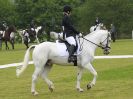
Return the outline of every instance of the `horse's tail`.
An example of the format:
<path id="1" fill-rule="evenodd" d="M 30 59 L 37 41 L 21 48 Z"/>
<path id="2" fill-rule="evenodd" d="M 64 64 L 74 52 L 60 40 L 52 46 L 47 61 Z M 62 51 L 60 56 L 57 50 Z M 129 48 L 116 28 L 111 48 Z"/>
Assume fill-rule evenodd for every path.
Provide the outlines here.
<path id="1" fill-rule="evenodd" d="M 29 60 L 30 52 L 31 49 L 36 47 L 36 45 L 31 45 L 33 46 L 30 46 L 27 50 L 25 54 L 24 60 L 22 66 L 17 67 L 16 72 L 17 77 L 19 77 L 24 71 L 27 67 L 28 65 Z"/>

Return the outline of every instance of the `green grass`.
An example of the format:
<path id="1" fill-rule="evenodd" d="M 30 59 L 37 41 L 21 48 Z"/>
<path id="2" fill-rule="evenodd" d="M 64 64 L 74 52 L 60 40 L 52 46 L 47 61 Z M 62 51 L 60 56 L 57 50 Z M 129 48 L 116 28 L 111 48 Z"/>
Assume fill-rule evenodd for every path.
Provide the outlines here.
<path id="1" fill-rule="evenodd" d="M 93 64 L 95 68 L 98 73 L 98 78 L 95 86 L 90 90 L 86 90 L 86 86 L 92 79 L 92 75 L 86 70 L 84 71 L 81 83 L 81 87 L 84 89 L 84 93 L 77 92 L 75 88 L 77 71 L 76 67 L 67 66 L 63 67 L 55 65 L 53 67 L 49 75 L 49 78 L 54 82 L 55 88 L 54 92 L 52 94 L 48 89 L 48 87 L 44 81 L 40 78 L 38 79 L 37 86 L 36 85 L 38 93 L 39 91 L 39 96 L 32 96 L 30 92 L 31 82 L 31 77 L 34 70 L 34 66 L 33 65 L 29 65 L 27 69 L 24 73 L 20 78 L 17 78 L 15 73 L 16 69 L 15 67 L 10 68 L 6 69 L 0 69 L 0 99 L 133 99 L 133 93 L 132 95 L 133 89 L 133 78 L 132 80 L 133 74 L 133 58 L 128 58 L 130 59 L 100 59 L 94 60 Z M 22 44 L 17 44 L 14 51 L 12 50 L 6 51 L 3 49 L 0 53 L 0 65 L 3 64 L 17 62 L 22 62 L 25 51 L 25 46 L 21 45 Z M 133 55 L 133 41 L 131 40 L 119 40 L 114 43 L 112 43 L 111 48 L 111 54 L 109 55 Z M 103 55 L 102 50 L 98 48 L 96 52 L 96 55 Z"/>

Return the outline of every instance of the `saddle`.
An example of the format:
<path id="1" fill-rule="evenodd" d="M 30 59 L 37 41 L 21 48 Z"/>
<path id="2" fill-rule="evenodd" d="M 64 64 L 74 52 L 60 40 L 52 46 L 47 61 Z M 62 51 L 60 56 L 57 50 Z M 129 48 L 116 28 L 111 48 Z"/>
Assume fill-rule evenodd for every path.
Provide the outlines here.
<path id="1" fill-rule="evenodd" d="M 70 51 L 70 47 L 71 45 L 65 40 L 61 38 L 58 38 L 58 42 L 60 43 L 64 43 L 65 44 L 67 49 L 66 49 L 69 53 Z M 77 66 L 77 55 L 73 54 L 75 55 L 72 55 L 72 60 L 71 60 L 74 64 L 74 66 Z M 75 51 L 76 51 L 78 47 L 77 41 L 76 40 L 76 44 Z"/>

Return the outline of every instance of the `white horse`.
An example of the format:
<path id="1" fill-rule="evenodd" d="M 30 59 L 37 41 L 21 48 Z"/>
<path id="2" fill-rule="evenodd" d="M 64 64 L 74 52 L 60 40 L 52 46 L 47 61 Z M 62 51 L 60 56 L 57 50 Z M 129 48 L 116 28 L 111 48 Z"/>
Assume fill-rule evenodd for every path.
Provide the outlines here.
<path id="1" fill-rule="evenodd" d="M 96 30 L 101 30 L 103 26 L 103 23 L 100 23 L 100 24 L 93 26 L 90 28 L 90 32 L 92 32 Z"/>
<path id="2" fill-rule="evenodd" d="M 59 33 L 52 31 L 50 33 L 50 37 L 54 39 L 55 40 L 57 40 L 59 38 L 63 38 L 63 32 Z"/>
<path id="3" fill-rule="evenodd" d="M 35 66 L 35 70 L 32 76 L 32 82 L 31 91 L 33 95 L 37 95 L 38 93 L 35 89 L 35 85 L 37 81 L 38 76 L 41 75 L 44 80 L 45 80 L 49 87 L 50 91 L 53 91 L 54 87 L 53 83 L 49 80 L 47 76 L 52 66 L 52 64 L 65 65 L 73 65 L 72 63 L 68 63 L 68 55 L 64 56 L 59 52 L 63 49 L 59 50 L 58 45 L 59 47 L 60 43 L 48 42 L 44 42 L 37 45 L 33 45 L 28 48 L 26 52 L 23 64 L 23 66 L 19 66 L 16 70 L 16 74 L 18 77 L 23 73 L 26 68 L 28 64 L 30 51 L 33 47 L 34 48 L 33 53 L 33 62 Z M 82 50 L 81 50 L 80 54 L 77 55 L 77 66 L 79 70 L 78 72 L 77 79 L 77 83 L 76 87 L 78 91 L 83 92 L 83 90 L 80 86 L 80 82 L 82 75 L 83 69 L 86 69 L 90 71 L 93 75 L 94 76 L 92 81 L 88 84 L 87 85 L 87 89 L 93 88 L 91 87 L 94 86 L 96 82 L 97 74 L 96 70 L 93 67 L 91 63 L 94 59 L 94 57 L 95 51 L 97 47 L 101 47 L 103 49 L 104 53 L 105 54 L 109 54 L 110 49 L 110 45 L 111 41 L 110 34 L 107 30 L 97 30 L 99 31 L 94 31 L 94 32 L 89 34 L 84 37 L 79 38 L 81 43 L 80 46 L 82 46 Z M 66 49 L 63 51 L 66 52 Z M 64 46 L 65 48 L 65 45 L 61 45 Z"/>

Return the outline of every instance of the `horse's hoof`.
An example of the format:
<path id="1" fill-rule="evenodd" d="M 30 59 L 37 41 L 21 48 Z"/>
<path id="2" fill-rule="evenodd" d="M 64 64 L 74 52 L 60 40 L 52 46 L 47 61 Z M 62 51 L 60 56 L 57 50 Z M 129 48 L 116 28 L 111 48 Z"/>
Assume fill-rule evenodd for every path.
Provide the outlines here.
<path id="1" fill-rule="evenodd" d="M 33 96 L 37 96 L 39 93 L 35 91 L 33 91 L 32 94 Z"/>
<path id="2" fill-rule="evenodd" d="M 87 90 L 91 89 L 92 88 L 91 84 L 87 84 Z"/>
<path id="3" fill-rule="evenodd" d="M 85 91 L 83 89 L 79 88 L 77 88 L 77 91 L 81 92 Z"/>
<path id="4" fill-rule="evenodd" d="M 50 92 L 53 92 L 54 88 L 54 86 L 50 86 L 49 88 Z"/>

